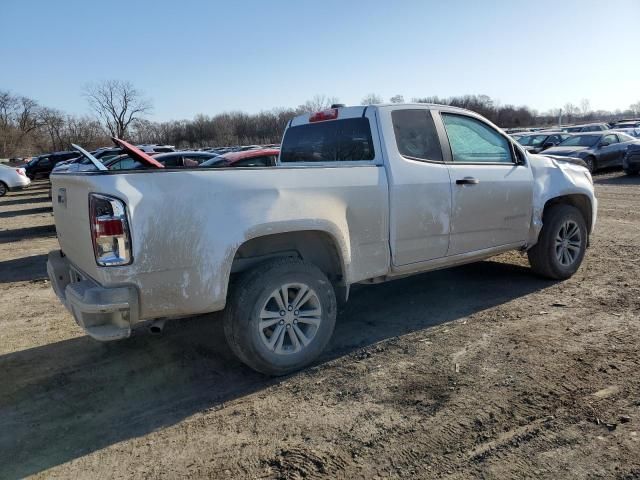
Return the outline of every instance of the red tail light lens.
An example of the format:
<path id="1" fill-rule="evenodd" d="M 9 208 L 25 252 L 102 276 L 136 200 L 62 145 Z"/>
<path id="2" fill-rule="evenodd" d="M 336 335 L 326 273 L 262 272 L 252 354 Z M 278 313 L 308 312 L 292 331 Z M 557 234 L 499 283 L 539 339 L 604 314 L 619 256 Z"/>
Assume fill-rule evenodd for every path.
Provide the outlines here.
<path id="1" fill-rule="evenodd" d="M 17 168 L 16 171 L 19 175 L 24 176 L 26 176 L 25 169 L 21 168 Z"/>
<path id="2" fill-rule="evenodd" d="M 309 122 L 317 122 L 321 121 L 334 120 L 338 118 L 338 108 L 334 108 L 330 109 L 311 114 L 309 118 Z"/>
<path id="3" fill-rule="evenodd" d="M 124 234 L 124 226 L 122 220 L 116 219 L 111 219 L 97 218 L 95 222 L 95 228 L 96 236 L 104 237 L 113 236 L 118 236 Z"/>
<path id="4" fill-rule="evenodd" d="M 91 229 L 96 262 L 100 266 L 117 266 L 130 264 L 132 260 L 131 249 L 131 240 L 128 225 L 125 204 L 117 198 L 98 194 L 90 194 L 89 202 Z"/>

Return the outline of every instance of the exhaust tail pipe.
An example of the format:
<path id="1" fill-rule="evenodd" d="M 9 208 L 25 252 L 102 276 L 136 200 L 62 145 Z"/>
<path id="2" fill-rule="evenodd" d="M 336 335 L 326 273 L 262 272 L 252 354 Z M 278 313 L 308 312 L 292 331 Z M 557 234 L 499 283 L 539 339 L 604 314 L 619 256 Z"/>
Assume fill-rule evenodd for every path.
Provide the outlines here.
<path id="1" fill-rule="evenodd" d="M 163 318 L 161 319 L 157 319 L 153 321 L 149 327 L 149 332 L 153 335 L 161 335 L 164 329 L 165 324 L 167 319 Z"/>

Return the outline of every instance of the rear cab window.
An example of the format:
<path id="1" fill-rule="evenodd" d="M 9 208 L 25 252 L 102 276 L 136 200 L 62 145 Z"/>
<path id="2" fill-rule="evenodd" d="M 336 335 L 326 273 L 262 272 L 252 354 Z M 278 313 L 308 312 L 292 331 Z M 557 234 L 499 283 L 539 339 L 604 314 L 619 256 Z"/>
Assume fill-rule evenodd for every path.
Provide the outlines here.
<path id="1" fill-rule="evenodd" d="M 343 113 L 352 114 L 353 112 L 343 112 L 343 109 L 338 109 L 336 114 L 338 118 L 305 123 L 291 126 L 287 129 L 282 142 L 280 157 L 280 164 L 293 163 L 372 162 L 375 157 L 375 152 L 370 121 L 365 115 L 366 109 L 359 108 L 363 113 L 356 117 L 340 118 Z"/>

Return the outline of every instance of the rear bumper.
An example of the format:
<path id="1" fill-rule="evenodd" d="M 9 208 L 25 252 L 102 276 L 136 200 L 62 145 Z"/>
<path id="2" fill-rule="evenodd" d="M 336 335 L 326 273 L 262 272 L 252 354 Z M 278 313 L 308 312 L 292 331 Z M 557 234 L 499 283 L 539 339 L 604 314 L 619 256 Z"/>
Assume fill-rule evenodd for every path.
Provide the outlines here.
<path id="1" fill-rule="evenodd" d="M 104 287 L 93 280 L 81 274 L 61 251 L 57 250 L 49 252 L 47 264 L 47 272 L 54 291 L 63 304 L 72 314 L 77 324 L 84 329 L 87 334 L 97 340 L 104 341 L 116 340 L 129 337 L 131 333 L 131 326 L 138 321 L 138 293 L 135 287 L 131 286 L 111 287 Z"/>
<path id="2" fill-rule="evenodd" d="M 27 187 L 31 184 L 31 180 L 28 177 L 24 176 L 20 176 L 8 185 L 9 191 L 14 191 L 21 190 Z"/>

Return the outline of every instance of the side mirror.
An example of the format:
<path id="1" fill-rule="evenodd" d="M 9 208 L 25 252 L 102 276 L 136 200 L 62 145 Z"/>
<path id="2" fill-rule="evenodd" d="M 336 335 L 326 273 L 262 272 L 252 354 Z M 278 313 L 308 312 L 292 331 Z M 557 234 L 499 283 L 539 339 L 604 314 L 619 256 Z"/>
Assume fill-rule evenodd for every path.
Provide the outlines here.
<path id="1" fill-rule="evenodd" d="M 599 146 L 600 148 L 605 147 L 610 145 L 611 144 L 607 141 L 602 141 L 604 142 L 601 142 Z"/>
<path id="2" fill-rule="evenodd" d="M 543 144 L 543 149 L 545 149 L 555 146 L 555 143 L 553 142 L 547 142 Z"/>
<path id="3" fill-rule="evenodd" d="M 515 158 L 515 165 L 526 165 L 526 161 L 525 159 L 526 153 L 522 153 L 522 151 L 516 148 L 514 148 Z"/>

